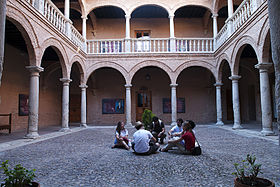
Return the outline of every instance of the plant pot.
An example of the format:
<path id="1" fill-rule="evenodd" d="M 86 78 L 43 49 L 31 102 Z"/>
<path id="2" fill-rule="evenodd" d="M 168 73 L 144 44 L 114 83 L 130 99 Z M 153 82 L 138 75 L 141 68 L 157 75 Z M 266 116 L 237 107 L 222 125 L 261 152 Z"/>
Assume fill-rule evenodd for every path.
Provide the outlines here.
<path id="1" fill-rule="evenodd" d="M 275 187 L 275 184 L 273 182 L 266 179 L 256 177 L 257 180 L 256 180 L 258 184 L 254 186 L 253 187 Z M 235 178 L 234 183 L 234 187 L 252 187 L 251 185 L 244 184 L 240 182 L 239 178 Z"/>

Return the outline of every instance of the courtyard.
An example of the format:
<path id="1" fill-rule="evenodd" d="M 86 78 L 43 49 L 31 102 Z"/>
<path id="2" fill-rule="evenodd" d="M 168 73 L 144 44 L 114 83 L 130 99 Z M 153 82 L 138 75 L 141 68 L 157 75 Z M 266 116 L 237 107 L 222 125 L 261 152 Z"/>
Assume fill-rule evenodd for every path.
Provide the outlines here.
<path id="1" fill-rule="evenodd" d="M 227 125 L 220 127 L 212 125 L 198 125 L 195 129 L 196 136 L 200 143 L 202 148 L 202 155 L 198 156 L 182 155 L 175 150 L 170 151 L 166 153 L 159 152 L 150 156 L 139 156 L 134 154 L 132 150 L 128 151 L 121 149 L 111 149 L 114 138 L 114 133 L 115 127 L 111 126 L 94 126 L 87 128 L 73 127 L 71 133 L 63 133 L 55 131 L 44 134 L 37 140 L 9 139 L 5 135 L 1 134 L 0 153 L 0 158 L 1 162 L 8 159 L 12 166 L 18 163 L 29 169 L 36 169 L 36 179 L 42 187 L 65 186 L 233 186 L 234 176 L 231 174 L 234 170 L 233 163 L 240 162 L 249 153 L 256 155 L 258 163 L 262 164 L 262 173 L 260 177 L 267 178 L 275 182 L 276 186 L 280 186 L 279 155 L 278 136 L 264 137 L 260 136 L 251 129 L 234 131 Z M 130 138 L 136 130 L 132 127 L 128 127 Z M 1 174 L 1 182 L 4 176 Z"/>

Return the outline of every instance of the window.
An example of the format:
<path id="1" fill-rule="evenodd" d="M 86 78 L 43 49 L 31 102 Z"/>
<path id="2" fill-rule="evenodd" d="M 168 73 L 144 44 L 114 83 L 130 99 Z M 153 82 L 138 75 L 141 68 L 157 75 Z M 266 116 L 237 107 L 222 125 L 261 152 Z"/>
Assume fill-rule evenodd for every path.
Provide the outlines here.
<path id="1" fill-rule="evenodd" d="M 135 48 L 137 52 L 149 52 L 151 47 L 150 46 L 151 42 L 150 41 L 150 31 L 148 30 L 137 30 L 139 31 L 135 31 L 136 38 L 140 40 L 135 43 Z"/>

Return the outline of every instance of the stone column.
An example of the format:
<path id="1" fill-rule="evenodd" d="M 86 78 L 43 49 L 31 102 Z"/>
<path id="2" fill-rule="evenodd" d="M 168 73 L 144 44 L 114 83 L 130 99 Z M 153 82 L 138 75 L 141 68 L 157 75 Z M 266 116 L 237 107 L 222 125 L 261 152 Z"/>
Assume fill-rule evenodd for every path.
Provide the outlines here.
<path id="1" fill-rule="evenodd" d="M 228 18 L 231 18 L 233 14 L 233 0 L 228 0 Z"/>
<path id="2" fill-rule="evenodd" d="M 132 85 L 131 84 L 127 84 L 125 85 L 126 91 L 126 125 L 128 126 L 132 126 L 131 117 L 131 89 Z"/>
<path id="3" fill-rule="evenodd" d="M 171 125 L 176 125 L 177 123 L 176 124 L 177 118 L 177 101 L 176 90 L 176 86 L 177 88 L 178 84 L 170 84 L 171 90 L 171 116 L 172 120 L 171 118 L 172 121 Z"/>
<path id="4" fill-rule="evenodd" d="M 83 127 L 87 127 L 86 120 L 86 106 L 87 108 L 86 104 L 87 100 L 86 102 L 86 89 L 88 86 L 83 84 L 83 85 L 78 86 L 81 88 L 81 122 L 80 126 Z"/>
<path id="5" fill-rule="evenodd" d="M 262 120 L 262 129 L 261 133 L 265 135 L 274 135 L 272 124 L 272 110 L 271 101 L 270 88 L 269 81 L 268 70 L 271 66 L 272 68 L 272 63 L 260 63 L 254 66 L 258 69 L 259 69 L 260 77 L 260 86 L 261 100 Z"/>
<path id="6" fill-rule="evenodd" d="M 176 43 L 175 39 L 174 24 L 174 13 L 173 15 L 169 15 L 170 25 L 170 52 L 176 52 L 176 45 L 175 47 Z"/>
<path id="7" fill-rule="evenodd" d="M 222 105 L 221 90 L 221 86 L 224 84 L 217 82 L 219 83 L 214 84 L 214 85 L 216 88 L 216 103 L 217 117 L 217 121 L 216 125 L 224 125 L 223 121 L 222 120 Z"/>
<path id="8" fill-rule="evenodd" d="M 73 80 L 66 78 L 61 78 L 60 81 L 63 82 L 63 86 L 62 103 L 62 129 L 59 131 L 65 132 L 70 131 L 69 126 L 69 83 Z"/>
<path id="9" fill-rule="evenodd" d="M 29 109 L 28 124 L 28 128 L 27 133 L 25 137 L 28 138 L 33 139 L 39 137 L 38 130 L 38 121 L 39 101 L 39 73 L 43 71 L 44 70 L 42 67 L 34 66 L 29 66 L 25 67 L 30 71 L 30 78 L 29 97 Z"/>
<path id="10" fill-rule="evenodd" d="M 86 35 L 87 31 L 86 22 L 88 18 L 86 17 L 88 16 L 84 16 L 80 17 L 82 18 L 82 35 L 85 40 L 86 40 L 87 34 Z"/>
<path id="11" fill-rule="evenodd" d="M 218 28 L 217 21 L 218 14 L 214 14 L 212 15 L 213 21 L 213 34 L 214 40 L 216 37 L 218 32 Z"/>
<path id="12" fill-rule="evenodd" d="M 239 129 L 244 128 L 241 126 L 240 109 L 239 94 L 238 81 L 241 77 L 242 76 L 234 75 L 228 78 L 231 80 L 232 80 L 232 98 L 233 104 L 234 120 L 234 124 L 232 128 L 235 129 Z"/>
<path id="13" fill-rule="evenodd" d="M 125 52 L 131 52 L 131 45 L 130 30 L 130 17 L 131 19 L 130 15 L 125 15 L 126 23 L 126 30 L 125 45 Z"/>
<path id="14" fill-rule="evenodd" d="M 227 25 L 228 23 L 228 36 L 232 36 L 231 35 L 233 32 L 233 23 L 232 19 L 233 11 L 233 0 L 228 0 L 228 18 L 226 22 Z"/>
<path id="15" fill-rule="evenodd" d="M 67 21 L 66 22 L 66 33 L 69 38 L 71 34 L 70 24 L 71 26 L 70 15 L 70 0 L 65 0 L 64 13 L 64 15 Z"/>
<path id="16" fill-rule="evenodd" d="M 0 86 L 1 86 L 2 70 L 3 72 L 4 54 L 5 38 L 5 31 L 6 15 L 6 0 L 1 0 L 0 3 Z"/>

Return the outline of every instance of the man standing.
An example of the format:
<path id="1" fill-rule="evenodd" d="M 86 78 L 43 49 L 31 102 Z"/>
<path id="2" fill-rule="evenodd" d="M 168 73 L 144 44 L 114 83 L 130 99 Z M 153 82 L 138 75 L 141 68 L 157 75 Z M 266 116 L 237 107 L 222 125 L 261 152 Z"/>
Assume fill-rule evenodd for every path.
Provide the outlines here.
<path id="1" fill-rule="evenodd" d="M 155 153 L 159 147 L 159 144 L 154 142 L 156 142 L 156 140 L 150 132 L 144 129 L 144 126 L 141 121 L 136 122 L 135 128 L 138 130 L 133 134 L 133 136 L 132 149 L 138 154 L 149 155 Z"/>
<path id="2" fill-rule="evenodd" d="M 157 142 L 158 140 L 159 137 L 160 139 L 160 144 L 163 144 L 164 138 L 166 137 L 164 124 L 163 123 L 158 117 L 154 116 L 152 120 L 153 120 L 151 129 L 152 133 L 156 140 Z"/>

